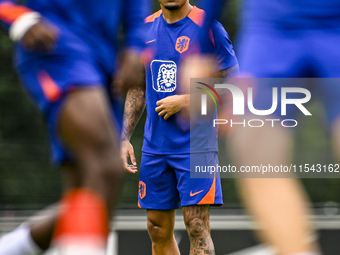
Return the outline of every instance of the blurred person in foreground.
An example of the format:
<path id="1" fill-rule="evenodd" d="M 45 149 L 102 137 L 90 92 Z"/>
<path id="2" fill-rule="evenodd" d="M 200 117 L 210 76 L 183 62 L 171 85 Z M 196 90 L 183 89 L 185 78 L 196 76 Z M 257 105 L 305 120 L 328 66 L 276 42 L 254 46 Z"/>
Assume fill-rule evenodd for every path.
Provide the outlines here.
<path id="1" fill-rule="evenodd" d="M 33 255 L 47 249 L 52 241 L 61 254 L 105 254 L 110 218 L 117 204 L 123 176 L 123 170 L 119 155 L 119 131 L 122 116 L 118 100 L 110 91 L 118 91 L 140 82 L 143 67 L 140 61 L 140 53 L 144 47 L 143 19 L 147 16 L 148 2 L 140 0 L 117 1 L 107 0 L 102 1 L 86 0 L 27 0 L 27 6 L 16 5 L 13 1 L 0 0 L 0 18 L 8 29 L 10 38 L 16 43 L 15 60 L 17 69 L 25 87 L 45 117 L 49 131 L 54 163 L 62 166 L 65 178 L 65 193 L 61 201 L 58 213 L 42 221 L 36 222 L 29 226 L 24 225 L 0 239 L 0 255 Z M 118 47 L 118 31 L 122 24 L 125 28 L 125 56 L 120 64 L 120 71 L 116 73 L 112 84 Z"/>
<path id="2" fill-rule="evenodd" d="M 239 44 L 241 72 L 255 78 L 335 78 L 340 77 L 340 51 L 338 46 L 340 42 L 340 2 L 335 0 L 316 1 L 293 1 L 289 0 L 273 1 L 259 0 L 261 1 L 246 0 L 243 4 L 242 21 L 239 36 Z M 267 239 L 277 246 L 280 254 L 319 254 L 312 235 L 310 224 L 307 218 L 310 213 L 307 197 L 297 179 L 244 179 L 240 182 L 245 201 L 255 216 L 270 227 L 266 235 Z M 288 166 L 292 161 L 294 132 L 282 127 L 272 128 L 268 126 L 258 129 L 239 129 L 231 138 L 235 159 L 238 164 L 253 164 L 270 162 L 277 165 L 283 164 Z M 334 151 L 339 159 L 340 139 L 340 84 L 327 81 L 316 80 L 313 90 L 311 85 L 300 84 L 322 99 L 326 112 L 326 121 L 331 134 Z M 272 87 L 287 87 L 292 85 L 275 82 L 271 84 L 260 84 L 256 87 L 257 93 L 254 99 L 254 105 L 258 109 L 269 109 L 267 104 L 271 104 Z M 295 106 L 284 118 L 294 118 L 298 110 Z M 252 157 L 239 158 L 241 151 L 246 155 L 252 150 Z M 283 118 L 277 110 L 272 116 L 279 119 Z M 249 144 L 244 143 L 244 137 L 249 137 Z M 262 206 L 257 207 L 253 203 L 258 203 Z M 262 188 L 254 187 L 260 184 Z M 276 219 L 276 214 L 282 219 Z M 259 149 L 261 143 L 261 154 Z"/>
<path id="3" fill-rule="evenodd" d="M 148 49 L 154 53 L 150 63 L 145 66 L 146 78 L 144 87 L 130 89 L 127 95 L 124 113 L 122 140 L 122 159 L 127 171 L 133 173 L 137 171 L 136 161 L 130 139 L 136 125 L 146 106 L 147 113 L 140 171 L 138 202 L 139 207 L 147 210 L 147 225 L 152 244 L 152 254 L 180 254 L 174 235 L 176 209 L 182 207 L 184 219 L 190 241 L 190 254 L 215 254 L 214 246 L 210 233 L 209 210 L 211 205 L 222 205 L 222 194 L 220 178 L 216 175 L 209 178 L 190 178 L 190 159 L 203 165 L 218 165 L 217 131 L 198 122 L 198 130 L 196 134 L 200 139 L 201 143 L 194 146 L 190 144 L 190 130 L 182 126 L 178 126 L 179 113 L 189 106 L 190 99 L 188 94 L 181 94 L 182 84 L 178 82 L 177 71 L 180 66 L 180 60 L 187 56 L 196 43 L 199 28 L 204 20 L 204 11 L 190 4 L 188 0 L 159 0 L 161 10 L 150 16 L 145 20 L 147 28 L 147 41 Z M 231 42 L 227 33 L 219 22 L 215 21 L 211 26 L 210 42 L 217 64 L 217 68 L 209 67 L 221 77 L 228 77 L 233 73 L 238 71 L 238 66 Z M 127 163 L 127 157 L 131 158 L 132 166 Z"/>
<path id="4" fill-rule="evenodd" d="M 296 78 L 300 77 L 335 78 L 340 76 L 340 51 L 338 47 L 340 40 L 340 2 L 336 0 L 317 1 L 287 0 L 244 0 L 243 5 L 241 28 L 239 35 L 240 40 L 238 49 L 241 75 L 246 73 L 246 77 L 263 78 Z M 263 228 L 262 237 L 277 249 L 278 254 L 285 255 L 309 255 L 320 254 L 316 245 L 311 224 L 307 218 L 310 213 L 309 202 L 299 181 L 292 178 L 273 179 L 241 178 L 239 182 L 240 189 L 247 207 Z M 234 158 L 238 165 L 256 165 L 269 163 L 273 165 L 290 164 L 292 157 L 293 132 L 288 131 L 281 127 L 273 128 L 269 126 L 260 128 L 238 128 L 233 131 L 230 141 Z M 332 135 L 332 144 L 335 152 L 339 158 L 340 132 L 340 109 L 339 105 L 340 93 L 340 86 L 334 83 L 318 84 L 315 91 L 320 95 L 325 105 L 329 129 Z M 254 100 L 254 105 L 258 109 L 268 109 L 268 102 L 271 98 L 272 86 L 258 84 L 257 88 L 257 95 Z M 184 66 L 184 72 L 199 73 L 206 69 L 208 56 L 193 56 Z M 215 7 L 225 1 L 218 0 L 214 1 L 204 1 L 205 9 L 208 14 L 208 22 L 218 11 Z M 202 31 L 202 42 L 204 46 L 206 32 Z M 280 119 L 281 115 L 275 114 Z M 291 113 L 293 117 L 296 111 Z"/>

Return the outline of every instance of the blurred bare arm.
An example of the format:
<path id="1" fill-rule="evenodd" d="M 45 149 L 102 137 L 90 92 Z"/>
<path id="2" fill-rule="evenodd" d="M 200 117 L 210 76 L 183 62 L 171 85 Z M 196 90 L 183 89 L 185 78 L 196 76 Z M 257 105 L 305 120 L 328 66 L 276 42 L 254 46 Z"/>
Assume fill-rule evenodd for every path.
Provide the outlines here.
<path id="1" fill-rule="evenodd" d="M 229 78 L 234 76 L 238 74 L 239 72 L 239 65 L 237 64 L 231 67 L 217 72 L 216 75 L 217 78 Z"/>
<path id="2" fill-rule="evenodd" d="M 56 28 L 48 23 L 42 20 L 40 20 L 40 21 L 29 29 L 24 35 L 20 42 L 27 50 L 32 50 L 40 52 L 43 51 L 51 51 L 53 50 L 58 39 L 58 33 Z"/>
<path id="3" fill-rule="evenodd" d="M 133 87 L 137 84 L 142 84 L 144 77 L 143 72 L 144 74 L 144 66 L 141 60 L 141 54 L 139 51 L 132 49 L 127 49 L 123 52 L 117 72 L 115 73 L 115 77 L 113 81 L 112 88 L 113 94 L 126 93 L 129 89 Z"/>
<path id="4" fill-rule="evenodd" d="M 58 29 L 53 25 L 45 20 L 44 19 L 39 12 L 37 12 L 25 6 L 16 4 L 15 1 L 4 0 L 0 0 L 0 19 L 8 30 L 10 38 L 15 42 L 21 43 L 26 50 L 32 50 L 41 52 L 46 51 L 51 51 L 55 46 L 55 44 L 58 39 Z"/>

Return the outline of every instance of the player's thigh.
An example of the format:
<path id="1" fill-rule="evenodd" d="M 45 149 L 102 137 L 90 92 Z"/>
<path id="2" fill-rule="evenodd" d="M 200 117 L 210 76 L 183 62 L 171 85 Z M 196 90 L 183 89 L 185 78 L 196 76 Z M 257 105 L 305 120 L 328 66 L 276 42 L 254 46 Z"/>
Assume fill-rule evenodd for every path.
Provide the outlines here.
<path id="1" fill-rule="evenodd" d="M 323 78 L 317 80 L 318 84 L 315 84 L 315 92 L 321 100 L 323 104 L 325 112 L 325 117 L 323 118 L 326 122 L 326 126 L 327 126 L 331 134 L 333 147 L 335 151 L 336 156 L 340 159 L 340 79 L 336 78 L 337 79 L 331 78 Z"/>
<path id="2" fill-rule="evenodd" d="M 197 153 L 176 155 L 172 155 L 170 160 L 168 161 L 175 170 L 177 178 L 177 189 L 180 195 L 181 202 L 181 206 L 198 205 L 219 205 L 223 204 L 221 182 L 219 175 L 216 171 L 218 164 L 218 154 L 214 152 L 208 152 L 206 153 Z M 201 169 L 202 173 L 195 173 L 194 178 L 191 177 L 190 170 L 194 171 L 199 168 Z"/>
<path id="3" fill-rule="evenodd" d="M 144 209 L 166 210 L 177 209 L 179 206 L 179 194 L 176 187 L 177 183 L 176 176 L 174 170 L 170 168 L 166 161 L 166 156 L 147 153 L 143 152 L 142 157 L 140 170 L 139 185 L 139 194 L 138 196 L 139 206 Z"/>
<path id="4" fill-rule="evenodd" d="M 338 161 L 340 160 L 340 113 L 335 120 L 333 122 L 331 126 L 332 140 L 332 144 L 334 152 L 335 155 Z"/>
<path id="5" fill-rule="evenodd" d="M 316 84 L 314 86 L 314 90 L 310 91 L 315 94 L 318 99 L 321 99 L 322 102 L 325 110 L 326 115 L 325 121 L 326 119 L 330 127 L 331 126 L 332 126 L 335 121 L 340 115 L 340 77 L 339 79 L 329 78 L 322 78 L 316 80 Z"/>
<path id="6" fill-rule="evenodd" d="M 74 163 L 74 155 L 68 151 L 60 136 L 59 127 L 58 123 L 60 119 L 60 114 L 70 91 L 83 88 L 89 88 L 101 86 L 104 75 L 95 67 L 91 60 L 91 56 L 48 54 L 50 55 L 42 57 L 39 55 L 33 56 L 28 64 L 24 64 L 19 67 L 19 73 L 25 87 L 33 100 L 43 114 L 47 123 L 51 145 L 52 159 L 55 164 L 70 162 Z"/>
<path id="7" fill-rule="evenodd" d="M 285 119 L 295 119 L 299 113 L 299 109 L 296 105 L 292 103 L 283 105 L 281 101 L 283 100 L 282 98 L 289 100 L 295 99 L 296 100 L 302 100 L 308 96 L 306 91 L 300 92 L 293 92 L 295 88 L 304 89 L 308 89 L 310 84 L 310 80 L 306 79 L 294 78 L 254 78 L 250 79 L 244 79 L 244 84 L 248 87 L 252 87 L 254 92 L 253 91 L 253 96 L 252 105 L 255 110 L 264 112 L 265 111 L 269 111 L 271 108 L 276 110 L 271 111 L 270 115 L 266 114 L 266 118 L 271 117 L 268 119 L 279 119 L 282 121 Z M 250 112 L 249 107 L 245 109 L 245 114 L 256 119 L 259 114 Z M 273 122 L 268 124 L 272 126 L 275 126 Z M 304 107 L 309 103 L 303 103 Z M 264 123 L 266 125 L 269 123 Z"/>
<path id="8" fill-rule="evenodd" d="M 115 157 L 115 154 L 109 154 L 113 152 L 118 152 L 118 140 L 116 136 L 114 124 L 111 115 L 108 98 L 107 97 L 106 90 L 100 86 L 95 86 L 97 87 L 76 89 L 68 94 L 62 107 L 60 113 L 58 126 L 61 137 L 68 148 L 79 157 L 86 157 L 99 156 L 100 158 L 107 157 Z"/>

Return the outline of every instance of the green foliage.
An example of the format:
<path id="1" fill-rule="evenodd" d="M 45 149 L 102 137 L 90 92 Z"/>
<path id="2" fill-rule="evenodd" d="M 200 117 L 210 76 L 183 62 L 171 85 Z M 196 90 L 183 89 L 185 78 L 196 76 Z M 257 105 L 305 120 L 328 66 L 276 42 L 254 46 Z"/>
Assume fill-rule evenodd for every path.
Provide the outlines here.
<path id="1" fill-rule="evenodd" d="M 24 90 L 19 81 L 16 73 L 13 67 L 12 57 L 13 45 L 5 34 L 1 33 L 0 36 L 0 208 L 34 208 L 43 206 L 49 204 L 58 200 L 61 192 L 60 177 L 60 172 L 52 167 L 49 154 L 49 147 L 46 129 L 43 119 Z"/>

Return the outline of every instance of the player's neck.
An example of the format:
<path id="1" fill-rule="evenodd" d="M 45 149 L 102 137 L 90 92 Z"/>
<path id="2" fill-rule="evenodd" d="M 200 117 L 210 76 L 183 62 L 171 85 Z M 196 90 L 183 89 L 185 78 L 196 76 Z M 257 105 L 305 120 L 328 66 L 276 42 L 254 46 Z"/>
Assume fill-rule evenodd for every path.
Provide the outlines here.
<path id="1" fill-rule="evenodd" d="M 179 8 L 175 10 L 169 10 L 165 8 L 165 7 L 161 5 L 163 15 L 164 19 L 167 23 L 174 23 L 183 19 L 188 15 L 193 8 L 194 7 L 190 5 L 188 1 L 186 4 Z"/>

